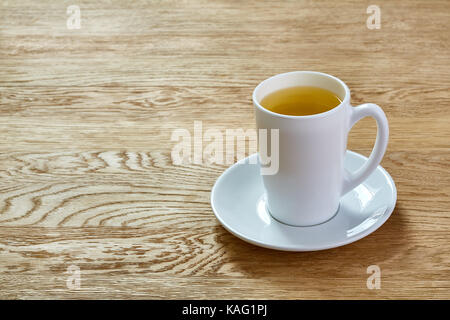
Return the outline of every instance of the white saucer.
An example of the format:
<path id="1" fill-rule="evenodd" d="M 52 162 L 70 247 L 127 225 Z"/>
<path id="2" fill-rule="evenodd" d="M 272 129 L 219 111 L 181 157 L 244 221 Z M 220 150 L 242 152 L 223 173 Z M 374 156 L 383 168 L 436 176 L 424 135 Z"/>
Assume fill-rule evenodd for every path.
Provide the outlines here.
<path id="1" fill-rule="evenodd" d="M 361 239 L 379 228 L 390 216 L 395 206 L 397 195 L 395 184 L 390 175 L 380 166 L 376 169 L 368 179 L 342 198 L 338 212 L 333 218 L 321 224 L 307 227 L 297 227 L 286 225 L 272 218 L 266 209 L 263 183 L 259 171 L 259 165 L 249 164 L 249 159 L 256 160 L 257 154 L 253 154 L 249 157 L 238 162 L 230 167 L 218 178 L 211 192 L 211 204 L 216 217 L 227 230 L 244 241 L 267 248 L 290 251 L 310 251 L 327 249 L 345 245 Z M 367 158 L 355 152 L 347 151 L 345 159 L 345 168 L 351 173 L 361 167 Z"/>

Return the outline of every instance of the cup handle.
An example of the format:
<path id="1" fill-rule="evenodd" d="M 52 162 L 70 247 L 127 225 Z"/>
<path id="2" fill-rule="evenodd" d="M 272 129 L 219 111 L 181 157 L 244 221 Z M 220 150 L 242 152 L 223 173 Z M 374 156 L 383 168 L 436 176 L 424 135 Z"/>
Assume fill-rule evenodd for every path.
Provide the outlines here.
<path id="1" fill-rule="evenodd" d="M 349 128 L 349 132 L 354 124 L 363 118 L 369 116 L 373 117 L 377 123 L 377 135 L 375 145 L 367 162 L 360 168 L 356 171 L 352 173 L 345 171 L 344 174 L 344 178 L 342 190 L 342 196 L 349 192 L 364 181 L 377 167 L 381 161 L 385 153 L 388 141 L 389 131 L 388 122 L 384 112 L 378 105 L 370 103 L 362 104 L 356 107 L 351 107 Z"/>

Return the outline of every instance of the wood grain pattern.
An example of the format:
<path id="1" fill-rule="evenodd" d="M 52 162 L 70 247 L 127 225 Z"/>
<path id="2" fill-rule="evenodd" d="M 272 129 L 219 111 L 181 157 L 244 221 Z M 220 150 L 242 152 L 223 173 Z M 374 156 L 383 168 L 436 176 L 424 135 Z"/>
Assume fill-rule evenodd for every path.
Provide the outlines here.
<path id="1" fill-rule="evenodd" d="M 380 31 L 366 29 L 368 3 L 353 1 L 201 1 L 76 1 L 81 10 L 81 30 L 68 30 L 66 25 L 68 1 L 2 1 L 0 2 L 0 239 L 0 298 L 13 299 L 50 298 L 167 298 L 340 299 L 403 298 L 450 299 L 450 75 L 448 71 L 450 42 L 448 28 L 450 1 L 378 1 L 382 14 Z M 293 70 L 315 70 L 337 75 L 352 89 L 352 103 L 375 102 L 384 108 L 390 123 L 390 142 L 382 164 L 396 181 L 399 199 L 393 215 L 385 225 L 367 238 L 341 248 L 311 253 L 284 253 L 256 247 L 239 240 L 224 230 L 214 218 L 209 202 L 211 186 L 227 165 L 190 164 L 174 165 L 171 159 L 173 129 L 183 128 L 193 132 L 194 121 L 202 121 L 203 129 L 255 128 L 250 96 L 254 86 L 270 75 Z M 366 118 L 355 126 L 349 137 L 349 149 L 368 155 L 374 142 L 375 122 Z M 366 267 L 376 264 L 382 269 L 382 289 L 368 291 Z M 81 268 L 81 287 L 77 291 L 66 286 L 70 264 Z"/>

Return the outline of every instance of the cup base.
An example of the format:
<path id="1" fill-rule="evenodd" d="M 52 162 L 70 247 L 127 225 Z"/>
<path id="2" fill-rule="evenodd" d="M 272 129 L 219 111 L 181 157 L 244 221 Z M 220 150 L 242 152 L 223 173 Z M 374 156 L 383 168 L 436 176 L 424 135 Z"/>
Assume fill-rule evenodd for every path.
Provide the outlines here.
<path id="1" fill-rule="evenodd" d="M 275 217 L 271 212 L 267 202 L 267 197 L 268 196 L 264 195 L 266 202 L 265 206 L 268 213 L 272 218 L 278 222 L 288 226 L 295 227 L 308 227 L 317 226 L 328 222 L 334 218 L 337 214 L 339 211 L 340 206 L 340 202 L 339 201 L 338 207 L 334 214 L 329 218 L 321 222 L 313 224 L 298 225 L 294 224 L 290 224 L 282 221 Z"/>

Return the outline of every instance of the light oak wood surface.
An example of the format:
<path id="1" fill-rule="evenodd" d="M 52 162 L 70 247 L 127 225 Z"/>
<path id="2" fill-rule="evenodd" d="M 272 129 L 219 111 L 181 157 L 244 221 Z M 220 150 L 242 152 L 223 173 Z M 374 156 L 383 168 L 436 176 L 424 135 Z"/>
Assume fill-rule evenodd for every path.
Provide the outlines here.
<path id="1" fill-rule="evenodd" d="M 450 1 L 202 1 L 198 0 L 174 1 L 0 1 L 0 207 L 0 298 L 7 299 L 185 298 L 324 299 L 450 298 L 450 57 Z M 213 215 L 209 202 L 211 187 L 227 165 L 188 164 L 174 165 L 171 158 L 173 129 L 183 128 L 193 132 L 194 121 L 202 121 L 203 129 L 251 129 L 255 127 L 251 98 L 252 89 L 261 81 L 274 74 L 295 70 L 314 70 L 333 74 L 346 82 L 352 91 L 352 103 L 375 102 L 385 110 L 390 124 L 390 141 L 382 166 L 392 175 L 398 190 L 398 201 L 392 217 L 376 232 L 353 244 L 330 250 L 305 253 L 287 253 L 260 248 L 241 241 L 223 229 Z M 349 137 L 349 149 L 368 155 L 375 140 L 376 122 L 366 118 L 354 127 Z M 366 8 L 373 3 L 381 8 L 381 29 L 368 30 Z M 369 290 L 366 285 L 368 265 L 381 267 L 381 290 Z M 81 29 L 67 29 L 67 6 L 74 4 L 81 8 Z M 68 266 L 79 266 L 81 274 L 80 288 L 67 288 Z"/>

